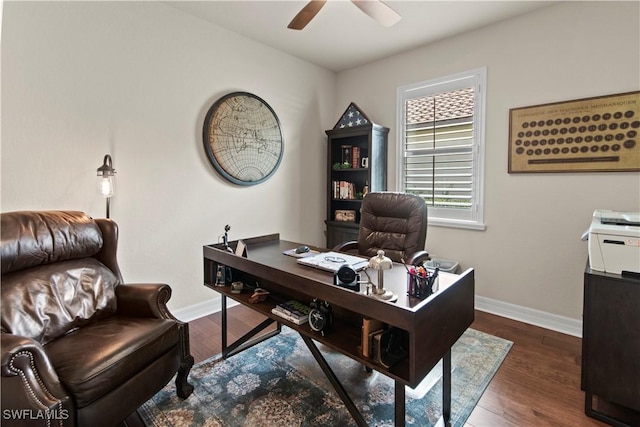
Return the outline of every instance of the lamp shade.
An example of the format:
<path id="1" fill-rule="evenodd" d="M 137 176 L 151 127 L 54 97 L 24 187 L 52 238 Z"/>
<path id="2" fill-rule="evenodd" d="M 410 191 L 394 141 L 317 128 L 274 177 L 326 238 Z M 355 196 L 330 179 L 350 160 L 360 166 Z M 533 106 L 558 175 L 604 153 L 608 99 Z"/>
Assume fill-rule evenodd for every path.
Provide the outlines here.
<path id="1" fill-rule="evenodd" d="M 114 188 L 115 180 L 114 181 L 115 170 L 112 166 L 112 161 L 110 155 L 106 154 L 104 158 L 102 167 L 101 165 L 97 170 L 98 187 L 100 194 L 104 197 L 108 198 L 113 196 L 114 192 Z"/>

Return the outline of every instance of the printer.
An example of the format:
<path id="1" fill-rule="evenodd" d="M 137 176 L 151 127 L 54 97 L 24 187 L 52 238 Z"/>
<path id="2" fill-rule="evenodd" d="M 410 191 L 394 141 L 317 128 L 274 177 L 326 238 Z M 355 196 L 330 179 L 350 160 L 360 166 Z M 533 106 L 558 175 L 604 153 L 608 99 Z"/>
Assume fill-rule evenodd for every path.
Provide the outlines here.
<path id="1" fill-rule="evenodd" d="M 588 248 L 590 268 L 594 270 L 610 273 L 620 274 L 624 271 L 640 273 L 640 213 L 618 212 L 607 210 L 595 210 L 588 233 Z"/>

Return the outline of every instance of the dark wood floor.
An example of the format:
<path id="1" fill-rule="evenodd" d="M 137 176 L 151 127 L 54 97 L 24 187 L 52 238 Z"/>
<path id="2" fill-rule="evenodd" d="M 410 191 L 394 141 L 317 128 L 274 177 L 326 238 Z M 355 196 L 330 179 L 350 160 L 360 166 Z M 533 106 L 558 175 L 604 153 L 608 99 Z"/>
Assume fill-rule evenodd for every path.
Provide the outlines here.
<path id="1" fill-rule="evenodd" d="M 552 426 L 556 427 L 601 426 L 606 425 L 584 415 L 584 394 L 580 389 L 581 339 L 486 313 L 477 311 L 472 328 L 510 340 L 514 345 L 469 418 L 466 427 Z M 220 322 L 220 312 L 190 322 L 191 351 L 197 363 L 221 351 Z M 229 342 L 245 333 L 264 319 L 246 307 L 236 306 L 229 310 Z"/>

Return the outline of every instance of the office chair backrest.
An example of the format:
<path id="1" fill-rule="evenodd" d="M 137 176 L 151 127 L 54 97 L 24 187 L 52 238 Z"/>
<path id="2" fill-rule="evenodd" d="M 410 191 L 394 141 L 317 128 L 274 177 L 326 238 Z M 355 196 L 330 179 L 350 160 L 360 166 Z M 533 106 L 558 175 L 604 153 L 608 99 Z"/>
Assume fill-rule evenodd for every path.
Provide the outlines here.
<path id="1" fill-rule="evenodd" d="M 373 192 L 366 195 L 362 203 L 358 245 L 358 251 L 360 255 L 371 257 L 376 255 L 378 250 L 382 249 L 388 257 L 397 262 L 401 262 L 401 259 L 407 260 L 414 253 L 425 249 L 427 222 L 427 206 L 423 199 L 415 195 L 403 193 L 385 192 Z"/>

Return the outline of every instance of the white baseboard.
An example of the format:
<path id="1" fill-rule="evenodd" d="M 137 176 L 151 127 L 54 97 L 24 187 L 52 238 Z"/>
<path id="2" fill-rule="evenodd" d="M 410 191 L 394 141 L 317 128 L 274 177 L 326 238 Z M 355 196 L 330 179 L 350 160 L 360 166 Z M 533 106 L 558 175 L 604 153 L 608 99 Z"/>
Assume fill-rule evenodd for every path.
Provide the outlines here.
<path id="1" fill-rule="evenodd" d="M 582 337 L 582 321 L 550 313 L 526 307 L 500 301 L 475 295 L 475 309 L 519 321 L 573 336 Z"/>
<path id="2" fill-rule="evenodd" d="M 188 322 L 217 312 L 221 310 L 221 297 L 215 297 L 193 305 L 177 310 L 172 310 L 172 313 L 175 317 L 184 322 Z M 237 305 L 238 303 L 230 299 L 227 299 L 227 306 L 230 307 Z"/>

